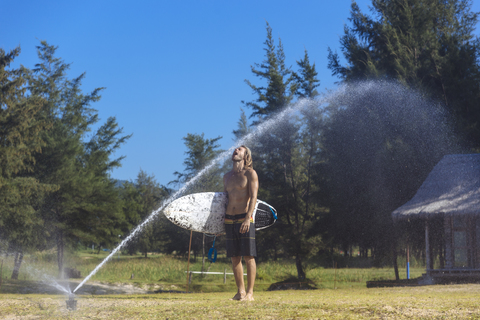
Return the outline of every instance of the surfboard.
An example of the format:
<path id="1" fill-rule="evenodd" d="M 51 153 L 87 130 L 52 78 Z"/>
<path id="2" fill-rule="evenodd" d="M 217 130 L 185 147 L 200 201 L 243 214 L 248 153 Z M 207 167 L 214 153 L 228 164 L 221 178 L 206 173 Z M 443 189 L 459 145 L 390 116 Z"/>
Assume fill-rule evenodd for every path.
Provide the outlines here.
<path id="1" fill-rule="evenodd" d="M 225 234 L 224 222 L 225 214 L 228 202 L 228 196 L 226 192 L 205 192 L 187 195 L 179 198 L 170 203 L 163 211 L 164 215 L 173 223 L 185 229 L 208 234 Z M 253 216 L 256 230 L 260 230 L 268 227 L 274 224 L 277 219 L 277 212 L 272 206 L 258 199 Z"/>

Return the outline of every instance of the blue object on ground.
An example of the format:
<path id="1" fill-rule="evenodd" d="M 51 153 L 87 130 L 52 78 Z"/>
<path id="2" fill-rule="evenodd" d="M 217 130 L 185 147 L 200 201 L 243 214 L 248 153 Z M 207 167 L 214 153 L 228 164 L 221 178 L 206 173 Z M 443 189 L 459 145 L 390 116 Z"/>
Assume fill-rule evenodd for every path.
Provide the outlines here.
<path id="1" fill-rule="evenodd" d="M 213 263 L 216 262 L 217 256 L 217 249 L 213 247 L 215 246 L 216 235 L 213 242 L 212 248 L 209 249 L 208 256 L 208 260 Z"/>

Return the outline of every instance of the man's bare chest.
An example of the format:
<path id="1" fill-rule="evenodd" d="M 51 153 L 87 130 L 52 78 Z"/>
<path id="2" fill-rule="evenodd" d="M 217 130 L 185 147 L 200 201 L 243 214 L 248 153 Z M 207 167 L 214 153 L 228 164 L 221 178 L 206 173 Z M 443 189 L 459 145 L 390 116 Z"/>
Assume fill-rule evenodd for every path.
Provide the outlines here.
<path id="1" fill-rule="evenodd" d="M 242 173 L 233 173 L 233 174 L 229 176 L 226 182 L 226 187 L 227 191 L 240 190 L 245 189 L 247 188 L 248 180 L 246 176 Z"/>

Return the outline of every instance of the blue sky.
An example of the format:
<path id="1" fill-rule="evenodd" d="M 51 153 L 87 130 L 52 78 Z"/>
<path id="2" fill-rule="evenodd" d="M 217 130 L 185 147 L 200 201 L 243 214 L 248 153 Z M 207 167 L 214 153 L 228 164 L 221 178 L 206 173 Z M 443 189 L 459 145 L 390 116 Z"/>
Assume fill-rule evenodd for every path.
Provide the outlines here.
<path id="1" fill-rule="evenodd" d="M 118 151 L 117 156 L 126 155 L 122 167 L 112 172 L 112 177 L 123 180 L 134 180 L 141 169 L 154 176 L 161 185 L 174 179 L 173 171 L 182 171 L 185 148 L 182 138 L 189 133 L 204 134 L 206 138 L 224 137 L 219 141 L 224 150 L 233 145 L 233 133 L 241 114 L 242 100 L 250 101 L 256 98 L 244 80 L 256 81 L 249 67 L 264 60 L 263 43 L 266 37 L 266 20 L 271 25 L 276 42 L 281 37 L 286 56 L 287 64 L 296 69 L 296 61 L 303 57 L 305 48 L 309 51 L 310 60 L 315 63 L 321 83 L 320 90 L 333 89 L 337 80 L 327 68 L 327 47 L 338 50 L 344 24 L 348 23 L 351 0 L 325 1 L 147 1 L 52 1 L 0 0 L 3 15 L 0 21 L 0 48 L 8 51 L 20 45 L 22 52 L 15 62 L 31 68 L 37 62 L 36 47 L 41 39 L 59 47 L 56 54 L 72 65 L 69 74 L 71 79 L 86 71 L 86 77 L 82 87 L 85 93 L 97 87 L 106 87 L 101 100 L 92 106 L 97 109 L 102 121 L 114 115 L 126 134 L 132 133 L 133 137 Z M 370 1 L 359 0 L 360 8 L 367 13 Z M 474 11 L 480 11 L 478 2 L 473 5 Z"/>

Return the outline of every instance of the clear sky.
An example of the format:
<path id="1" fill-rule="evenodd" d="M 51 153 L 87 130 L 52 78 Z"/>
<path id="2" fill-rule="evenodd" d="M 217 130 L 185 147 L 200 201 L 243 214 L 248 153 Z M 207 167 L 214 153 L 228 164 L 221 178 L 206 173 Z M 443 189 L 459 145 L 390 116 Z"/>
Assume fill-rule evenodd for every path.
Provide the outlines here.
<path id="1" fill-rule="evenodd" d="M 89 0 L 73 1 L 0 0 L 2 15 L 0 22 L 0 47 L 6 51 L 21 46 L 21 53 L 16 62 L 30 68 L 38 61 L 35 48 L 42 39 L 59 47 L 56 55 L 72 65 L 69 74 L 70 79 L 86 72 L 82 88 L 85 93 L 97 87 L 106 87 L 101 100 L 92 106 L 98 110 L 102 122 L 114 115 L 126 134 L 132 133 L 133 137 L 118 151 L 117 156 L 126 155 L 122 168 L 113 171 L 112 177 L 123 180 L 134 180 L 141 169 L 154 176 L 161 185 L 174 179 L 173 171 L 182 171 L 186 148 L 181 139 L 189 133 L 204 134 L 206 138 L 224 137 L 219 141 L 224 150 L 233 145 L 233 130 L 237 128 L 242 100 L 250 101 L 256 98 L 244 80 L 256 81 L 249 67 L 263 60 L 267 20 L 272 28 L 276 44 L 281 37 L 288 64 L 296 71 L 296 61 L 304 57 L 304 49 L 308 50 L 310 61 L 315 63 L 321 83 L 320 90 L 333 89 L 337 80 L 327 67 L 327 47 L 339 50 L 339 39 L 350 15 L 350 0 L 249 1 L 160 1 Z M 358 0 L 358 4 L 364 12 L 368 12 L 369 0 Z M 480 11 L 478 0 L 473 6 L 474 11 Z"/>

